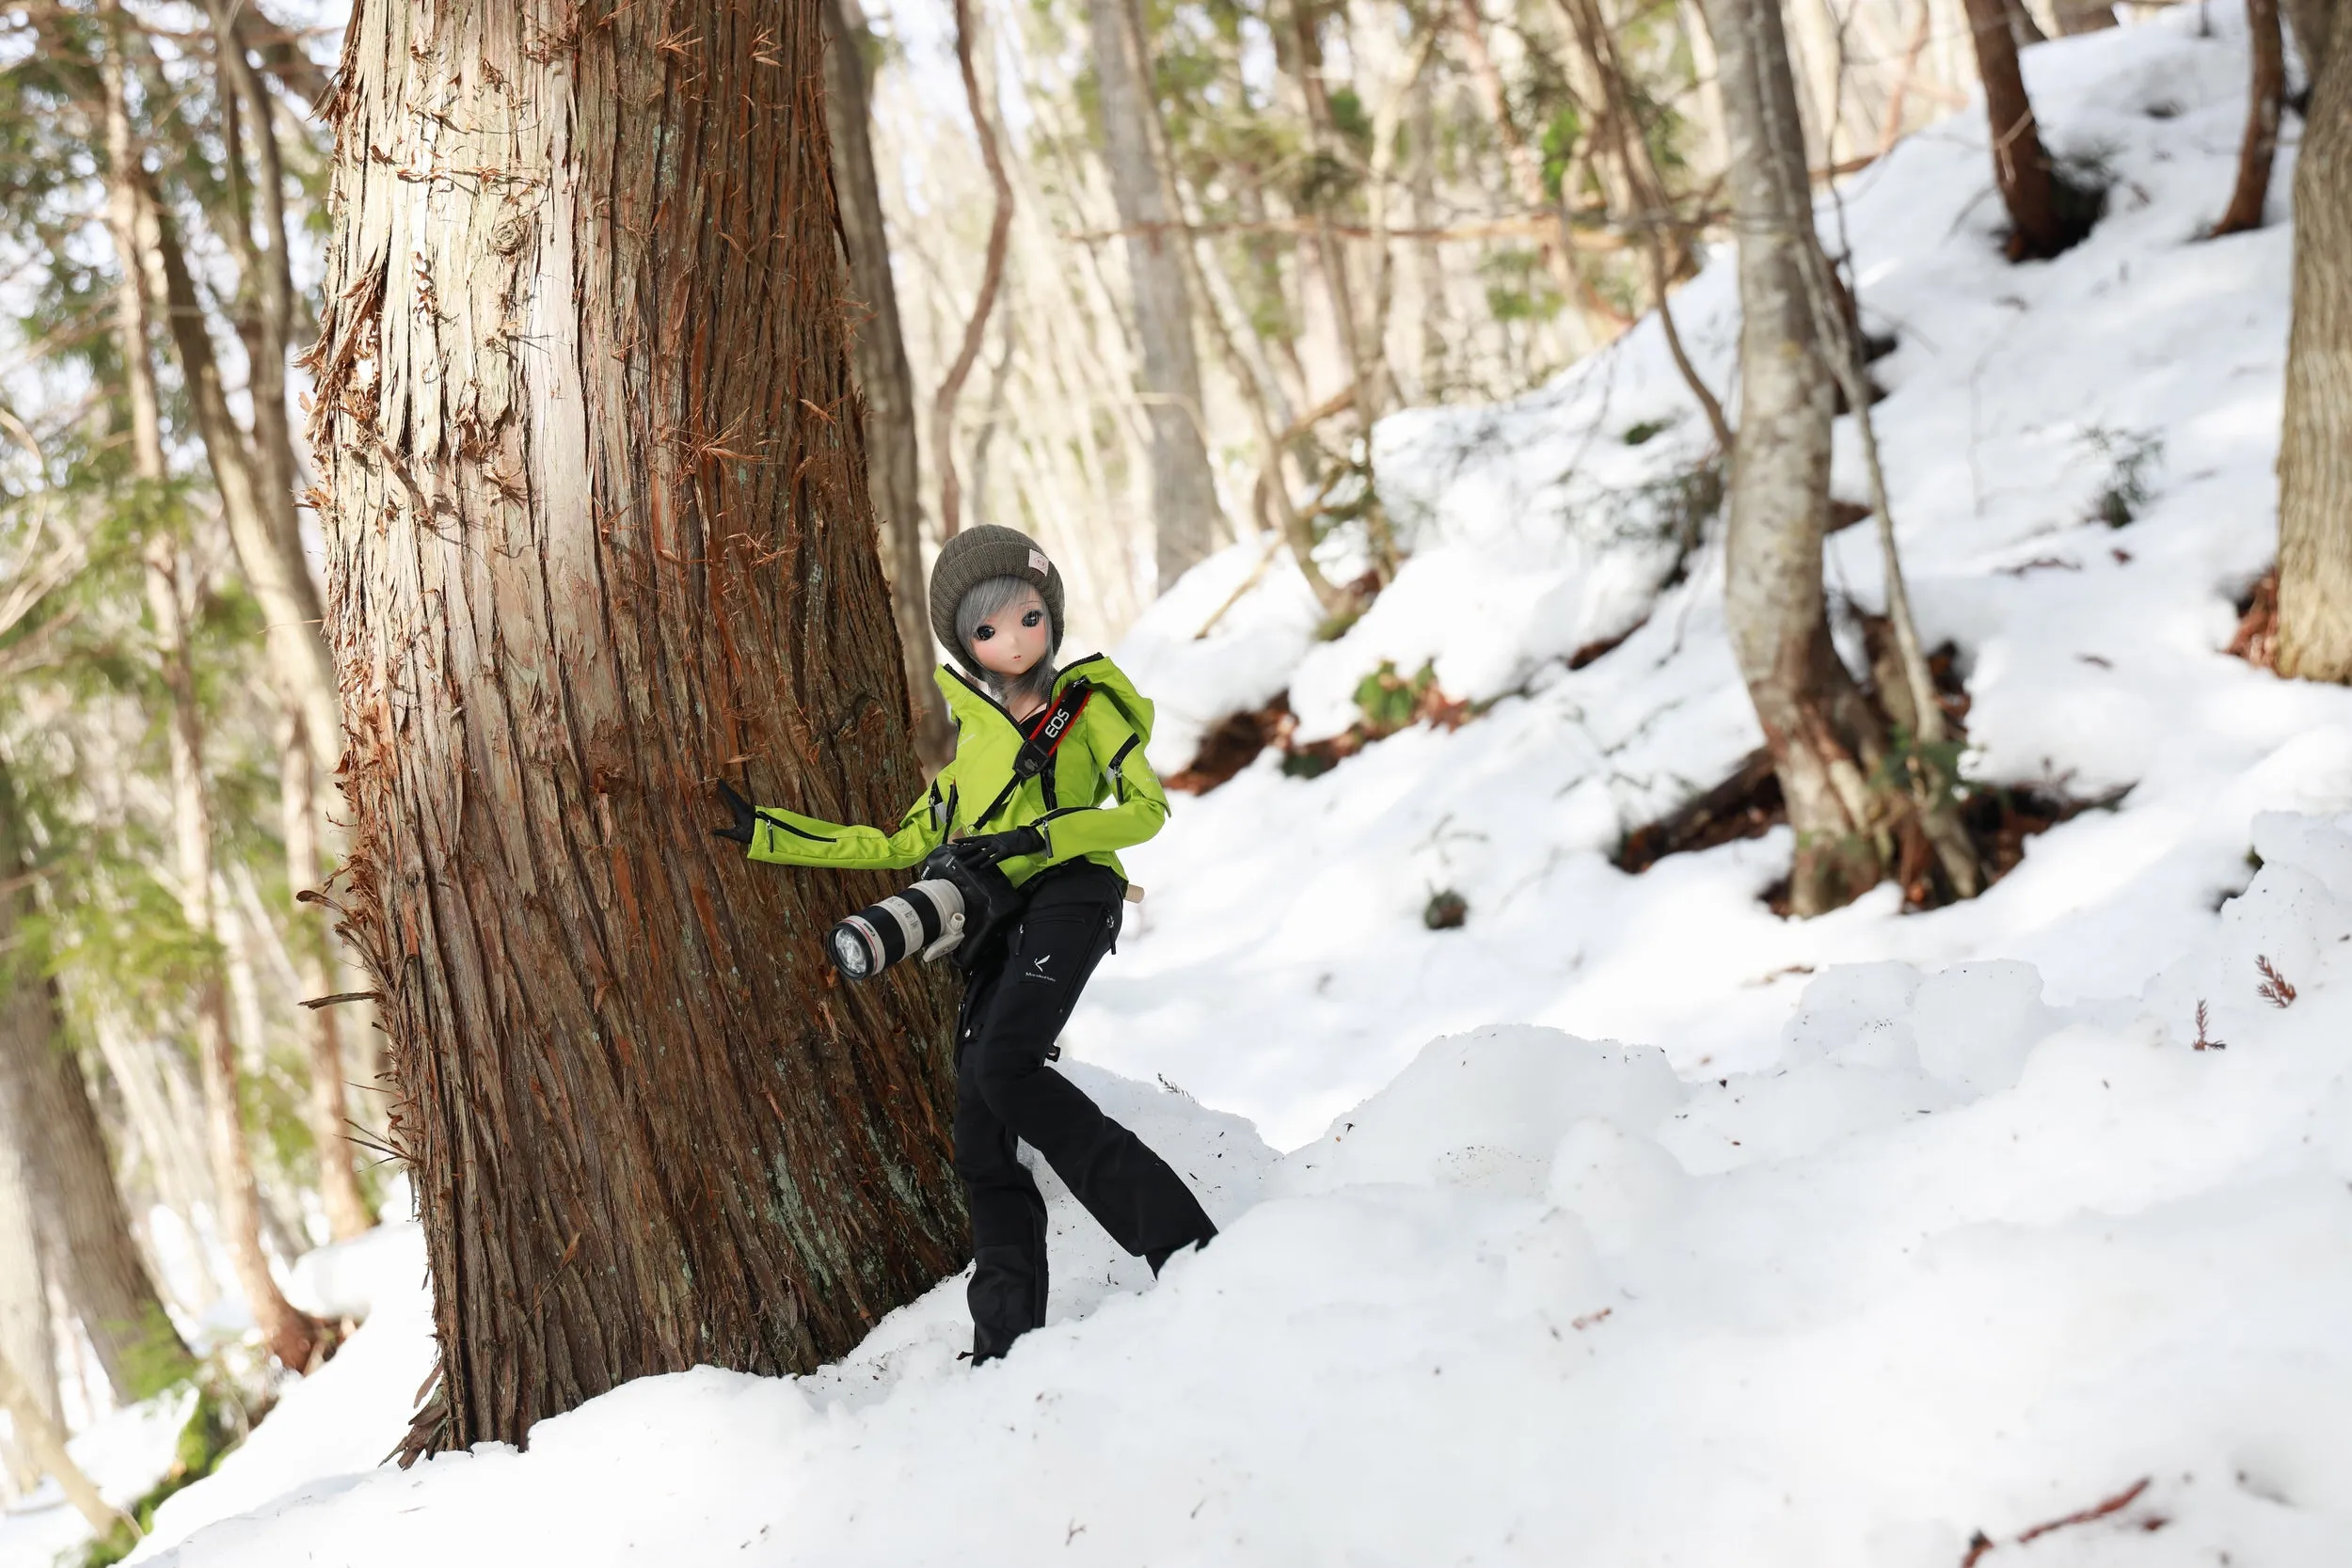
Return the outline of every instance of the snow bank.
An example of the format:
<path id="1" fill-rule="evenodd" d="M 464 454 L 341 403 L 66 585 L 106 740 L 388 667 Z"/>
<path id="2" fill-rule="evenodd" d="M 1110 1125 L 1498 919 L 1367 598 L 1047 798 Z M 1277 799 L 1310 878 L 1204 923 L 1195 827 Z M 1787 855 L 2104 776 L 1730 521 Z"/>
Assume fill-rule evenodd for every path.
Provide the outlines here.
<path id="1" fill-rule="evenodd" d="M 2058 1009 L 2026 965 L 1836 968 L 1812 980 L 1770 1067 L 1685 1085 L 1654 1051 L 1508 1026 L 1434 1042 L 1391 1085 L 1271 1169 L 1245 1127 L 1175 1095 L 1081 1073 L 1204 1185 L 1226 1233 L 1150 1288 L 1054 1190 L 1058 1324 L 977 1373 L 956 1360 L 957 1283 L 889 1320 L 852 1360 L 808 1380 L 763 1380 L 708 1370 L 639 1382 L 538 1428 L 529 1453 L 498 1447 L 311 1486 L 161 1557 L 177 1568 L 440 1563 L 1628 1562 L 1954 1568 L 1977 1530 L 2003 1544 L 1994 1561 L 2334 1564 L 2352 1527 L 2352 1481 L 2335 1444 L 2352 1379 L 2352 818 L 2264 817 L 2264 867 L 2204 945 L 2153 978 L 2142 998 Z M 2014 1538 L 2147 1480 L 2126 1507 L 2018 1547 Z M 2296 989 L 2283 1010 L 2257 998 L 2260 954 Z M 2194 1000 L 2231 1031 L 2224 1051 L 2195 1049 Z"/>

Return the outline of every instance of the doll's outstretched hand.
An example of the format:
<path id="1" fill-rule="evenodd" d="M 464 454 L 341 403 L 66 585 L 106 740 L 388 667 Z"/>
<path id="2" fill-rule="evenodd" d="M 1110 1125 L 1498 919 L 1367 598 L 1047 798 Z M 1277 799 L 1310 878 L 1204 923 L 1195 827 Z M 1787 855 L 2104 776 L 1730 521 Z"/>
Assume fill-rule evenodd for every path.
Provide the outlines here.
<path id="1" fill-rule="evenodd" d="M 1050 847 L 1043 830 L 1032 825 L 996 833 L 977 835 L 956 841 L 950 847 L 984 865 L 993 865 L 1006 859 L 1045 853 Z"/>
<path id="2" fill-rule="evenodd" d="M 710 829 L 713 835 L 749 847 L 754 842 L 756 816 L 754 805 L 736 792 L 725 781 L 720 780 L 717 787 L 723 802 L 731 811 L 734 819 L 731 823 Z"/>

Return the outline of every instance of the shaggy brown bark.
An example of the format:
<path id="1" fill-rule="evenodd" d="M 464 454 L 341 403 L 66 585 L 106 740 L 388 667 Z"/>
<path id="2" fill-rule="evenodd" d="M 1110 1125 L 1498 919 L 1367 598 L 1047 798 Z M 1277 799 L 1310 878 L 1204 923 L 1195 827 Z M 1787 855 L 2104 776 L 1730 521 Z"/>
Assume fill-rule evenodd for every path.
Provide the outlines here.
<path id="1" fill-rule="evenodd" d="M 851 320 L 851 359 L 866 408 L 863 420 L 870 487 L 885 546 L 893 606 L 913 702 L 916 705 L 915 742 L 924 762 L 935 770 L 952 756 L 955 731 L 931 677 L 935 662 L 923 554 L 916 402 L 901 324 L 870 133 L 870 76 L 865 47 L 871 37 L 857 0 L 824 0 L 825 75 L 829 127 L 849 285 L 857 306 Z"/>
<path id="2" fill-rule="evenodd" d="M 2247 0 L 2251 61 L 2249 109 L 2233 190 L 2227 209 L 2211 231 L 2215 237 L 2253 230 L 2262 226 L 2276 148 L 2285 84 L 2282 31 L 2277 0 Z"/>
<path id="3" fill-rule="evenodd" d="M 2012 260 L 2054 257 L 2078 238 L 2063 209 L 2064 193 L 2043 148 L 2023 79 L 2009 12 L 2003 0 L 1964 0 L 1985 96 L 1996 182 L 2011 224 L 2010 249 Z"/>
<path id="4" fill-rule="evenodd" d="M 82 1322 L 110 1384 L 119 1398 L 142 1398 L 191 1369 L 193 1361 L 171 1323 L 135 1243 L 104 1140 L 80 1066 L 65 1041 L 56 984 L 24 966 L 23 923 L 32 910 L 29 850 L 13 783 L 0 768 L 0 952 L 15 952 L 20 964 L 0 977 L 0 1140 L 13 1136 L 26 1154 L 37 1224 L 69 1305 Z"/>
<path id="5" fill-rule="evenodd" d="M 1709 0 L 1707 11 L 1717 51 L 1730 155 L 1727 182 L 1733 204 L 1741 304 L 1741 412 L 1727 498 L 1726 614 L 1733 646 L 1770 749 L 1797 840 L 1790 886 L 1791 911 L 1809 916 L 1846 903 L 1881 879 L 1882 806 L 1872 799 L 1871 772 L 1883 749 L 1883 726 L 1832 646 L 1822 583 L 1834 388 L 1819 342 L 1799 246 L 1816 245 L 1795 94 L 1777 6 L 1771 0 Z"/>
<path id="6" fill-rule="evenodd" d="M 2295 184 L 2295 271 L 2280 457 L 2278 669 L 2281 674 L 2338 682 L 2352 681 L 2352 49 L 2345 41 L 2352 29 L 2345 0 L 2301 0 L 2288 9 L 2312 81 Z"/>
<path id="7" fill-rule="evenodd" d="M 837 820 L 893 820 L 922 784 L 907 730 L 906 675 L 876 546 L 841 298 L 816 6 L 746 13 L 712 0 L 626 7 L 362 0 L 346 32 L 313 447 L 326 482 L 331 626 L 352 716 L 346 790 L 356 817 L 342 926 L 374 968 L 398 1091 L 392 1134 L 414 1169 L 434 1287 L 440 1374 L 405 1453 L 506 1439 L 631 1377 L 710 1363 L 761 1372 L 803 1370 L 836 1355 L 963 1260 L 966 1229 L 947 1154 L 951 992 L 913 964 L 868 987 L 836 987 L 821 944 L 831 920 L 886 890 L 888 879 L 759 867 L 707 833 L 711 776 Z"/>

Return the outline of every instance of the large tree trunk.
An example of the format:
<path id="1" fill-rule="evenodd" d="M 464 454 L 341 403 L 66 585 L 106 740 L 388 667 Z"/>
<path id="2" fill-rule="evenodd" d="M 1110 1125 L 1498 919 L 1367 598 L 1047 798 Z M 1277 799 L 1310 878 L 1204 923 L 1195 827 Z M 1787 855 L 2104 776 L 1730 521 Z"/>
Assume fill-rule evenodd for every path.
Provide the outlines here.
<path id="1" fill-rule="evenodd" d="M 554 0 L 421 8 L 362 0 L 346 31 L 313 448 L 326 481 L 331 626 L 353 716 L 345 785 L 355 816 L 344 927 L 376 974 L 398 1091 L 393 1137 L 413 1168 L 433 1279 L 441 1374 L 405 1451 L 524 1438 L 532 1425 L 633 1377 L 709 1363 L 770 1373 L 832 1359 L 962 1260 L 967 1234 L 948 1157 L 951 995 L 942 976 L 911 965 L 868 987 L 837 988 L 820 944 L 826 926 L 889 882 L 755 866 L 707 832 L 712 776 L 839 820 L 894 819 L 922 783 L 906 728 L 906 675 L 876 546 L 841 298 L 822 100 L 818 7 L 774 8 L 755 29 L 716 0 L 579 14 Z M 500 180 L 419 181 L 419 169 L 497 166 Z"/>
<path id="2" fill-rule="evenodd" d="M 166 1311 L 135 1240 L 82 1069 L 64 1041 L 56 984 L 24 962 L 24 922 L 32 910 L 27 841 L 12 780 L 0 768 L 0 951 L 15 949 L 19 966 L 0 980 L 0 1140 L 11 1140 L 28 1155 L 35 1210 L 45 1251 L 119 1400 L 137 1400 L 191 1370 L 193 1361 Z"/>
<path id="3" fill-rule="evenodd" d="M 2352 7 L 2340 0 L 2303 0 L 2288 8 L 2312 84 L 2295 179 L 2295 270 L 2280 473 L 2280 628 L 2277 668 L 2281 674 L 2338 682 L 2352 681 Z"/>
<path id="4" fill-rule="evenodd" d="M 220 959 L 216 956 L 202 961 L 196 987 L 198 1056 L 204 1094 L 206 1131 L 216 1200 L 215 1224 L 251 1315 L 269 1350 L 288 1370 L 306 1372 L 320 1346 L 319 1325 L 288 1303 L 272 1275 L 262 1239 L 262 1212 L 239 1095 L 236 1044 Z M 170 705 L 168 723 L 177 874 L 183 917 L 200 942 L 221 942 L 213 889 L 212 817 L 209 792 L 202 771 L 202 732 L 189 652 L 189 630 L 177 541 L 159 533 L 148 550 L 148 595 Z"/>
<path id="5" fill-rule="evenodd" d="M 1104 160 L 1124 235 L 1131 295 L 1141 350 L 1140 381 L 1152 432 L 1151 464 L 1158 586 L 1164 591 L 1213 549 L 1221 518 L 1203 438 L 1204 416 L 1193 332 L 1192 308 L 1177 246 L 1184 242 L 1163 198 L 1142 96 L 1153 90 L 1144 63 L 1142 19 L 1135 14 L 1134 0 L 1090 0 L 1089 11 Z"/>
<path id="6" fill-rule="evenodd" d="M 858 0 L 824 0 L 825 68 L 828 119 L 850 288 L 860 308 L 851 322 L 852 363 L 867 413 L 863 422 L 870 486 L 886 546 L 893 609 L 904 655 L 910 692 L 917 709 L 914 741 L 925 763 L 936 770 L 952 756 L 955 730 L 930 675 L 936 659 L 930 620 L 924 559 L 915 393 L 905 345 L 872 147 L 869 72 L 865 49 L 871 37 Z"/>
<path id="7" fill-rule="evenodd" d="M 2053 257 L 2080 237 L 2065 208 L 2065 193 L 2048 159 L 2024 84 L 2009 11 L 2003 0 L 1964 0 L 1988 112 L 1996 182 L 2011 224 L 2010 250 L 2013 260 Z"/>
<path id="8" fill-rule="evenodd" d="M 1840 906 L 1880 879 L 1867 772 L 1882 740 L 1877 720 L 1832 645 L 1822 584 L 1834 391 L 1815 331 L 1799 247 L 1816 244 L 1795 96 L 1778 9 L 1772 0 L 1708 0 L 1731 155 L 1727 180 L 1733 206 L 1741 306 L 1741 410 L 1728 496 L 1726 615 L 1733 647 L 1770 748 L 1797 841 L 1789 894 L 1791 911 L 1806 916 Z"/>

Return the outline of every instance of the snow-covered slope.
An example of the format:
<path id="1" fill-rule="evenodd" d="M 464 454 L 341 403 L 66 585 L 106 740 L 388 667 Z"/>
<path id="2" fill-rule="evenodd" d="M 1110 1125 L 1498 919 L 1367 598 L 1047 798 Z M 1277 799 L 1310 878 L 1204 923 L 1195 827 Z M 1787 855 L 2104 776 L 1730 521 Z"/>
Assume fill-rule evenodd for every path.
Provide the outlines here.
<path id="1" fill-rule="evenodd" d="M 1279 569 L 1205 641 L 1192 636 L 1255 558 L 1248 544 L 1204 567 L 1151 614 L 1120 656 L 1176 719 L 1153 760 L 1181 767 L 1203 720 L 1287 688 L 1308 736 L 1343 728 L 1355 685 L 1385 657 L 1407 673 L 1428 658 L 1449 694 L 1479 699 L 1531 687 L 1453 736 L 1422 729 L 1376 744 L 1313 781 L 1282 776 L 1272 754 L 1204 799 L 1179 799 L 1168 831 L 1126 858 L 1147 897 L 1137 937 L 1098 978 L 1072 1028 L 1074 1053 L 1129 1075 L 1163 1073 L 1291 1147 L 1384 1083 L 1432 1036 L 1504 1019 L 1661 1044 L 1683 1070 L 1763 1063 L 1807 966 L 1884 957 L 1928 965 L 1994 956 L 2033 961 L 2058 997 L 2124 994 L 2210 927 L 2217 898 L 2242 884 L 2250 813 L 2352 805 L 2352 691 L 2280 681 L 2224 656 L 2238 596 L 2274 550 L 2275 459 L 2289 293 L 2291 146 L 2273 178 L 2270 228 L 2216 242 L 2200 238 L 2228 199 L 2245 107 L 2246 37 L 2234 6 L 2217 4 L 2026 53 L 2042 133 L 2058 155 L 2094 163 L 2111 182 L 2107 215 L 2086 243 L 2051 263 L 2006 264 L 1979 107 L 1905 140 L 1845 194 L 1866 324 L 1898 341 L 1872 372 L 1890 394 L 1874 408 L 1915 604 L 1929 643 L 1956 642 L 1972 697 L 1970 773 L 1992 782 L 2063 781 L 2079 796 L 2133 784 L 2121 812 L 2087 816 L 2031 844 L 2026 864 L 1979 902 L 1898 919 L 1891 887 L 1826 920 L 1783 923 L 1757 901 L 1790 859 L 1786 832 L 1625 877 L 1605 859 L 1623 832 L 1723 779 L 1761 739 L 1724 640 L 1720 548 L 1649 602 L 1665 559 L 1642 528 L 1709 443 L 1653 321 L 1542 391 L 1504 407 L 1412 411 L 1381 426 L 1378 471 L 1419 549 L 1365 619 L 1337 642 L 1313 644 L 1305 589 Z M 1727 253 L 1674 297 L 1677 322 L 1711 385 L 1728 390 L 1737 320 Z M 1832 537 L 1831 585 L 1880 608 L 1877 546 L 1867 526 Z M 2098 497 L 2135 451 L 2153 494 L 2127 528 L 2090 520 Z M 1648 622 L 1613 654 L 1571 673 L 1557 656 L 1633 623 Z M 1438 888 L 1468 898 L 1464 929 L 1426 931 L 1417 917 Z M 1836 491 L 1866 497 L 1851 420 L 1840 420 Z M 1296 656 L 1240 679 L 1233 654 Z"/>
<path id="2" fill-rule="evenodd" d="M 508 1563 L 1556 1563 L 1957 1568 L 1984 1531 L 1983 1564 L 2337 1564 L 2352 1533 L 2352 1476 L 2338 1441 L 2352 1372 L 2352 692 L 2280 682 L 2222 656 L 2233 595 L 2268 558 L 2289 234 L 2196 239 L 2226 198 L 2243 105 L 2244 29 L 2222 3 L 2026 55 L 2038 111 L 2060 152 L 2099 158 L 2116 182 L 2108 219 L 2058 262 L 2001 264 L 1980 112 L 1914 138 L 1847 193 L 1866 310 L 1899 338 L 1879 412 L 1914 594 L 1930 637 L 1962 647 L 1980 776 L 2136 786 L 2121 809 L 2060 826 L 1984 899 L 1904 918 L 1884 892 L 1823 921 L 1781 923 L 1756 896 L 1787 864 L 1784 833 L 1620 875 L 1604 857 L 1621 831 L 1723 775 L 1756 740 L 1722 635 L 1719 554 L 1669 591 L 1644 519 L 1705 443 L 1652 329 L 1515 406 L 1403 416 L 1382 429 L 1382 472 L 1417 554 L 1375 612 L 1335 643 L 1314 643 L 1305 592 L 1278 559 L 1206 640 L 1191 636 L 1258 563 L 1247 545 L 1183 582 L 1120 654 L 1167 709 L 1168 767 L 1222 713 L 1289 689 L 1309 730 L 1339 728 L 1353 683 L 1382 658 L 1436 669 L 1458 697 L 1526 689 L 1456 733 L 1407 731 L 1309 781 L 1262 763 L 1178 815 L 1130 864 L 1151 895 L 1069 1033 L 1073 1074 L 1202 1184 L 1226 1234 L 1152 1286 L 1054 1190 L 1055 1322 L 995 1368 L 964 1368 L 960 1281 L 891 1318 L 843 1365 L 794 1381 L 702 1371 L 638 1383 L 539 1428 L 527 1455 L 494 1447 L 371 1475 L 287 1441 L 247 1465 L 229 1519 L 195 1487 L 150 1555 L 182 1568 Z M 298 1390 L 344 1451 L 396 1437 L 407 1397 L 375 1375 Z M 2153 499 L 2124 530 L 2084 521 L 2132 431 L 2163 442 Z M 1729 279 L 1721 261 L 1676 299 L 1715 385 L 1728 382 Z M 1862 530 L 1834 544 L 1837 578 L 1869 603 L 1877 568 Z M 1558 655 L 1649 617 L 1615 653 L 1571 674 Z M 1465 929 L 1421 927 L 1433 886 L 1468 895 Z M 345 1355 L 408 1336 L 416 1321 L 383 1307 Z M 2283 1009 L 2257 995 L 2265 962 L 2296 989 Z"/>

